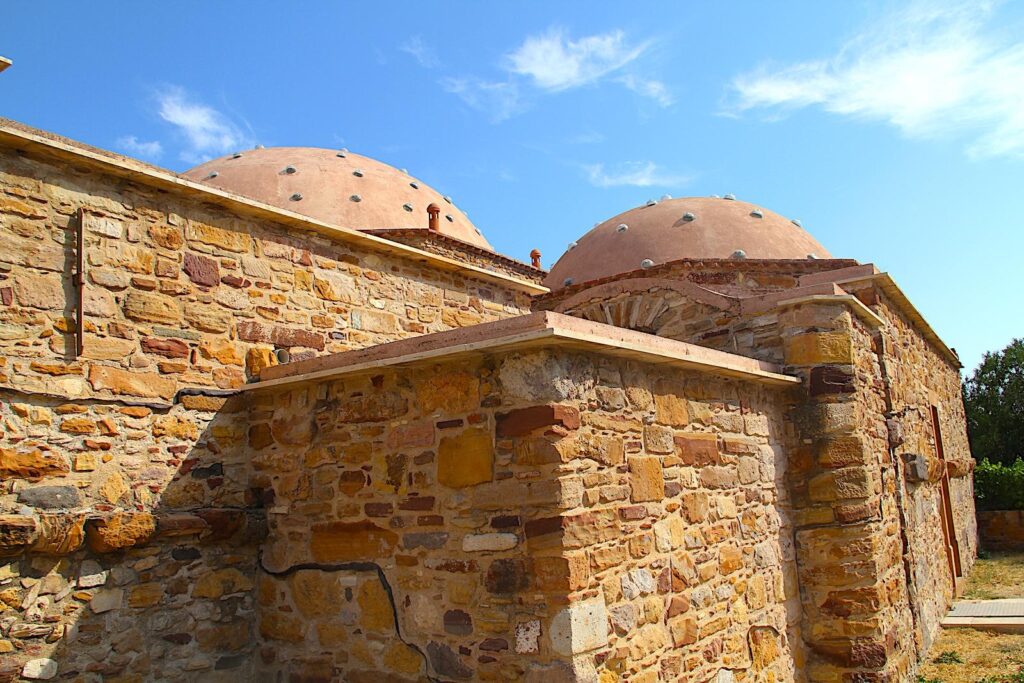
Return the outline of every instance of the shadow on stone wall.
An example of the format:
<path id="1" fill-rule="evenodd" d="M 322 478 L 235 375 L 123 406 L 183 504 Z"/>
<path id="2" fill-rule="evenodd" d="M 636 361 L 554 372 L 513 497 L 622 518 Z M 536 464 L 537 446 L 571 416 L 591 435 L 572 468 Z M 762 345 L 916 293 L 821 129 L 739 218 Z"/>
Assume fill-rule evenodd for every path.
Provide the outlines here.
<path id="1" fill-rule="evenodd" d="M 0 648 L 0 681 L 17 680 L 21 676 L 58 680 L 175 681 L 236 681 L 251 676 L 256 645 L 254 588 L 256 584 L 258 544 L 267 533 L 260 491 L 249 490 L 241 399 L 184 397 L 201 411 L 176 406 L 169 410 L 91 401 L 64 403 L 9 393 L 2 401 L 0 415 L 18 416 L 22 400 L 32 400 L 27 422 L 36 414 L 39 422 L 19 440 L 5 434 L 1 462 L 8 481 L 2 499 L 7 512 L 0 519 Z M 68 433 L 73 426 L 86 434 Z"/>

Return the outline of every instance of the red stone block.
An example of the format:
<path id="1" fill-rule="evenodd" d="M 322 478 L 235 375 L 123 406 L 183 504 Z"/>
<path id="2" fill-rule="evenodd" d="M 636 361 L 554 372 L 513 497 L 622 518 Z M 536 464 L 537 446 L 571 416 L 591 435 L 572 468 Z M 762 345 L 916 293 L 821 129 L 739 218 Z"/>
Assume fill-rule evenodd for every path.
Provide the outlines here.
<path id="1" fill-rule="evenodd" d="M 325 345 L 324 336 L 320 334 L 305 330 L 266 325 L 253 321 L 242 321 L 237 324 L 236 330 L 240 341 L 270 343 L 277 346 L 289 348 L 297 346 L 313 348 L 322 351 Z"/>
<path id="2" fill-rule="evenodd" d="M 217 285 L 220 280 L 218 263 L 215 260 L 201 255 L 190 252 L 185 252 L 183 260 L 183 269 L 186 274 L 195 284 L 208 287 Z"/>
<path id="3" fill-rule="evenodd" d="M 580 425 L 580 418 L 578 410 L 574 407 L 557 404 L 549 404 L 530 407 L 497 414 L 496 419 L 496 432 L 498 437 L 513 437 L 526 435 L 539 428 L 544 427 L 559 426 L 572 430 L 578 429 Z"/>
<path id="4" fill-rule="evenodd" d="M 826 395 L 844 393 L 851 393 L 855 392 L 853 371 L 833 366 L 819 366 L 811 368 L 809 379 L 809 392 L 811 396 Z"/>
<path id="5" fill-rule="evenodd" d="M 144 352 L 162 356 L 169 358 L 186 358 L 189 354 L 189 346 L 184 341 L 175 339 L 158 339 L 145 337 L 141 339 L 141 345 Z"/>

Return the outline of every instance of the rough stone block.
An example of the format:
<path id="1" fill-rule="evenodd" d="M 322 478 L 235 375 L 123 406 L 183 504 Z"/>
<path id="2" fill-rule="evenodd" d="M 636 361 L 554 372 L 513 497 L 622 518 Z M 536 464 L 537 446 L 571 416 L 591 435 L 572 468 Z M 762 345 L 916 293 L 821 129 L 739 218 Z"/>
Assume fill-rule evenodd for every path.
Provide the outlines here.
<path id="1" fill-rule="evenodd" d="M 102 553 L 112 552 L 132 547 L 147 542 L 153 535 L 155 531 L 155 521 L 151 513 L 145 512 L 120 512 L 104 518 L 90 519 L 86 524 L 86 542 L 89 548 L 95 552 Z"/>
<path id="2" fill-rule="evenodd" d="M 189 356 L 190 348 L 188 344 L 179 339 L 160 339 L 148 337 L 143 337 L 140 341 L 142 349 L 145 353 L 150 353 L 168 358 L 186 358 Z"/>
<path id="3" fill-rule="evenodd" d="M 827 366 L 812 367 L 809 376 L 809 396 L 819 396 L 846 393 L 853 393 L 855 389 L 855 377 L 852 371 L 841 367 Z"/>
<path id="4" fill-rule="evenodd" d="M 702 467 L 706 465 L 720 464 L 721 459 L 718 444 L 718 438 L 717 434 L 701 433 L 683 434 L 674 437 L 677 454 L 685 465 L 697 466 Z"/>
<path id="5" fill-rule="evenodd" d="M 312 536 L 310 542 L 310 551 L 317 562 L 341 562 L 363 560 L 377 560 L 391 555 L 397 545 L 398 537 L 395 532 L 378 526 L 369 521 L 353 522 L 343 522 L 338 521 L 317 523 L 312 526 Z"/>
<path id="6" fill-rule="evenodd" d="M 170 325 L 179 325 L 182 319 L 182 314 L 178 302 L 173 298 L 156 293 L 133 290 L 128 293 L 125 300 L 124 307 L 125 316 L 132 320 L 143 322 L 163 323 Z"/>
<path id="7" fill-rule="evenodd" d="M 515 547 L 518 543 L 518 538 L 516 534 L 511 533 L 497 532 L 498 533 L 468 534 L 463 537 L 462 544 L 463 551 L 468 552 L 488 552 L 509 550 Z"/>
<path id="8" fill-rule="evenodd" d="M 665 497 L 665 488 L 663 470 L 660 460 L 656 457 L 635 456 L 627 458 L 629 469 L 629 481 L 631 493 L 632 502 L 659 501 Z"/>
<path id="9" fill-rule="evenodd" d="M 785 357 L 787 365 L 802 366 L 832 364 L 852 365 L 854 361 L 852 340 L 849 334 L 834 332 L 800 334 L 787 338 L 785 344 Z"/>
<path id="10" fill-rule="evenodd" d="M 438 413 L 446 415 L 455 415 L 469 412 L 477 408 L 479 400 L 479 379 L 474 373 L 462 372 L 443 372 L 431 377 L 429 381 L 424 381 L 417 384 L 416 388 L 417 400 L 423 413 L 427 415 Z"/>
<path id="11" fill-rule="evenodd" d="M 656 454 L 669 454 L 674 452 L 673 431 L 669 428 L 656 425 L 649 425 L 644 427 L 643 434 L 643 441 L 645 450 L 649 453 Z"/>
<path id="12" fill-rule="evenodd" d="M 689 424 L 690 419 L 687 400 L 674 394 L 654 395 L 656 411 L 655 416 L 656 421 L 661 424 L 676 427 L 682 427 Z"/>
<path id="13" fill-rule="evenodd" d="M 0 557 L 8 557 L 19 554 L 28 548 L 34 542 L 36 535 L 36 522 L 32 517 L 17 515 L 1 515 L 0 520 Z"/>
<path id="14" fill-rule="evenodd" d="M 519 465 L 531 466 L 554 464 L 571 461 L 576 454 L 571 440 L 565 439 L 554 441 L 544 437 L 518 439 L 513 446 L 514 462 Z"/>
<path id="15" fill-rule="evenodd" d="M 673 644 L 676 648 L 694 643 L 697 639 L 699 630 L 696 620 L 692 617 L 681 617 L 669 622 L 669 628 L 671 633 Z"/>
<path id="16" fill-rule="evenodd" d="M 353 278 L 347 274 L 325 270 L 317 270 L 313 277 L 313 289 L 320 298 L 333 302 L 358 303 L 361 299 L 358 288 Z"/>
<path id="17" fill-rule="evenodd" d="M 564 656 L 570 656 L 593 650 L 605 646 L 608 642 L 608 618 L 603 594 L 595 598 L 574 603 L 560 610 L 551 620 L 549 634 L 552 650 Z"/>
<path id="18" fill-rule="evenodd" d="M 90 366 L 88 379 L 94 390 L 99 391 L 108 390 L 115 394 L 149 398 L 171 399 L 174 395 L 176 390 L 176 384 L 174 380 L 165 378 L 156 373 L 135 372 L 109 366 L 94 365 Z"/>
<path id="19" fill-rule="evenodd" d="M 464 488 L 493 480 L 494 449 L 491 435 L 488 430 L 477 428 L 465 430 L 456 436 L 442 438 L 438 450 L 437 479 L 440 484 L 453 488 Z"/>
<path id="20" fill-rule="evenodd" d="M 50 680 L 56 677 L 58 670 L 58 664 L 55 660 L 46 658 L 31 659 L 25 663 L 21 672 L 21 676 L 26 679 L 33 680 Z"/>
<path id="21" fill-rule="evenodd" d="M 558 426 L 571 430 L 579 429 L 580 419 L 579 411 L 575 407 L 556 404 L 546 404 L 496 414 L 496 433 L 499 438 L 525 436 L 537 429 Z"/>
<path id="22" fill-rule="evenodd" d="M 58 453 L 51 451 L 43 451 L 39 449 L 23 450 L 0 448 L 0 479 L 16 478 L 36 481 L 44 477 L 65 474 L 69 472 L 69 466 L 65 457 Z"/>
<path id="23" fill-rule="evenodd" d="M 237 324 L 236 329 L 239 339 L 249 342 L 256 342 L 269 343 L 279 347 L 307 347 L 322 351 L 325 346 L 324 335 L 306 330 L 267 325 L 253 321 L 242 321 Z"/>
<path id="24" fill-rule="evenodd" d="M 185 252 L 183 258 L 183 270 L 190 280 L 196 284 L 201 286 L 212 287 L 218 284 L 220 279 L 218 262 L 214 259 L 198 254 L 191 252 Z"/>
<path id="25" fill-rule="evenodd" d="M 15 277 L 13 282 L 15 298 L 19 306 L 48 310 L 59 310 L 63 308 L 65 300 L 62 279 L 57 275 L 34 275 L 30 273 L 21 272 Z"/>
<path id="26" fill-rule="evenodd" d="M 38 513 L 38 536 L 32 547 L 33 552 L 54 556 L 62 556 L 70 554 L 80 548 L 84 541 L 85 533 L 84 529 L 85 515 L 66 512 Z"/>
<path id="27" fill-rule="evenodd" d="M 613 466 L 622 463 L 624 456 L 624 448 L 622 438 L 615 436 L 606 436 L 587 434 L 579 434 L 577 440 L 577 456 L 594 460 L 602 465 Z"/>
<path id="28" fill-rule="evenodd" d="M 808 492 L 812 501 L 825 502 L 861 498 L 865 498 L 871 495 L 873 490 L 871 473 L 863 467 L 850 467 L 824 473 L 813 478 L 808 482 Z"/>
<path id="29" fill-rule="evenodd" d="M 77 507 L 82 504 L 82 495 L 77 488 L 70 486 L 36 486 L 22 489 L 18 494 L 18 502 L 34 508 L 47 509 L 68 509 Z"/>
<path id="30" fill-rule="evenodd" d="M 189 221 L 185 231 L 186 239 L 217 247 L 234 252 L 247 252 L 251 249 L 252 238 L 247 234 L 241 231 L 227 230 L 193 221 Z"/>

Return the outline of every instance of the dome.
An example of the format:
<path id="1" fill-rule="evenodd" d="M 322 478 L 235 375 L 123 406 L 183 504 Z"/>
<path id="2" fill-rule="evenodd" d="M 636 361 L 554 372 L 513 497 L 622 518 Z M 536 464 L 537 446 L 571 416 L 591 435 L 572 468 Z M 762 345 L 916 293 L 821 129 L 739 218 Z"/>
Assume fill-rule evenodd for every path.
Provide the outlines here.
<path id="1" fill-rule="evenodd" d="M 599 224 L 572 245 L 552 267 L 544 283 L 552 290 L 563 287 L 567 278 L 576 284 L 681 259 L 721 259 L 743 257 L 750 259 L 806 259 L 813 255 L 819 258 L 831 258 L 829 252 L 796 222 L 752 204 L 731 199 L 695 197 L 662 200 L 629 210 Z"/>
<path id="2" fill-rule="evenodd" d="M 183 173 L 183 177 L 301 214 L 331 225 L 360 230 L 395 228 L 428 228 L 428 205 L 439 207 L 438 232 L 491 251 L 492 247 L 466 216 L 452 204 L 451 200 L 405 172 L 378 161 L 342 150 L 301 147 L 275 147 L 249 150 L 211 160 Z"/>

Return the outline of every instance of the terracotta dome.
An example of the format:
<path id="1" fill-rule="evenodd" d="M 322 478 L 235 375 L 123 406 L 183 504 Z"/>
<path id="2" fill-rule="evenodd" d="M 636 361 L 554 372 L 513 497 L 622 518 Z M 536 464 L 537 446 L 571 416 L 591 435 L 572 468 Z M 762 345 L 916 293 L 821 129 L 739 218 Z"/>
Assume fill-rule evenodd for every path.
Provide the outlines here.
<path id="1" fill-rule="evenodd" d="M 492 247 L 466 216 L 452 204 L 451 200 L 405 172 L 378 161 L 342 150 L 301 147 L 273 147 L 244 151 L 212 160 L 182 173 L 186 178 L 308 216 L 332 225 L 361 230 L 389 228 L 428 228 L 428 206 L 439 207 L 438 232 L 492 251 Z"/>
<path id="2" fill-rule="evenodd" d="M 572 245 L 552 267 L 544 284 L 553 290 L 565 286 L 567 278 L 576 284 L 681 259 L 719 259 L 744 257 L 748 259 L 786 259 L 831 258 L 829 252 L 797 223 L 756 205 L 732 199 L 695 197 L 691 198 L 665 199 L 629 210 L 599 224 Z"/>

